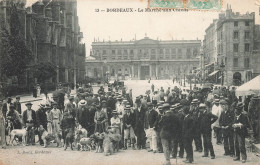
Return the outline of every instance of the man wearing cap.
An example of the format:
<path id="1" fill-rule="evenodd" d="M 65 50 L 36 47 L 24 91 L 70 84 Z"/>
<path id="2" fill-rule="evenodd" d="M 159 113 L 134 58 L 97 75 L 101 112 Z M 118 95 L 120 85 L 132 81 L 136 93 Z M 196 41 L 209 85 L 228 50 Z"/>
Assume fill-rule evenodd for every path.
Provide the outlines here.
<path id="1" fill-rule="evenodd" d="M 242 163 L 245 163 L 247 158 L 246 150 L 245 145 L 245 138 L 247 135 L 248 120 L 246 116 L 247 115 L 242 114 L 243 106 L 244 105 L 240 102 L 236 105 L 234 121 L 232 126 L 234 129 L 235 149 L 235 158 L 232 160 L 237 161 L 241 160 L 240 159 L 240 153 L 242 157 Z"/>
<path id="2" fill-rule="evenodd" d="M 12 100 L 13 99 L 9 97 L 7 100 L 7 102 L 3 104 L 2 112 L 4 116 L 5 119 L 6 117 L 6 113 L 10 110 L 9 106 L 10 107 Z"/>
<path id="3" fill-rule="evenodd" d="M 144 125 L 145 113 L 146 111 L 144 107 L 142 107 L 141 101 L 138 97 L 135 102 L 136 104 L 136 108 L 134 109 L 135 119 L 135 126 L 134 130 L 135 134 L 137 137 L 137 148 L 139 149 L 143 148 L 141 149 L 146 149 L 146 140 L 145 136 Z"/>
<path id="4" fill-rule="evenodd" d="M 135 149 L 135 137 L 134 130 L 133 130 L 135 122 L 135 118 L 134 114 L 130 112 L 130 107 L 126 107 L 125 109 L 125 113 L 123 117 L 123 121 L 124 137 L 124 149 L 127 149 L 127 141 L 129 138 L 129 136 L 132 144 L 132 149 Z"/>
<path id="5" fill-rule="evenodd" d="M 224 149 L 225 153 L 224 154 L 225 156 L 230 155 L 232 158 L 234 154 L 234 132 L 232 126 L 234 118 L 234 113 L 228 107 L 228 103 L 224 100 L 223 100 L 219 102 L 221 106 L 224 111 L 221 113 L 219 121 L 219 124 L 221 128 L 223 133 L 224 143 Z"/>
<path id="6" fill-rule="evenodd" d="M 191 103 L 191 109 L 192 109 L 191 111 L 193 119 L 195 129 L 194 132 L 194 140 L 196 148 L 196 150 L 194 151 L 202 152 L 202 143 L 201 134 L 200 123 L 201 117 L 199 111 L 199 103 L 198 99 L 193 99 Z"/>
<path id="7" fill-rule="evenodd" d="M 173 141 L 173 146 L 172 157 L 175 158 L 176 158 L 178 150 L 178 145 L 180 149 L 179 152 L 179 157 L 182 158 L 183 158 L 184 152 L 184 144 L 183 140 L 182 131 L 183 123 L 185 115 L 183 114 L 182 105 L 179 103 L 177 103 L 173 108 L 173 110 L 176 114 L 179 120 L 180 126 L 179 131 L 177 135 L 177 139 L 176 137 Z"/>
<path id="8" fill-rule="evenodd" d="M 186 152 L 186 160 L 183 162 L 188 163 L 192 163 L 194 161 L 193 156 L 193 152 L 192 143 L 194 132 L 195 127 L 194 126 L 194 121 L 192 115 L 191 115 L 188 107 L 184 107 L 183 111 L 185 116 L 184 118 L 182 130 L 182 134 L 184 143 L 184 147 Z"/>
<path id="9" fill-rule="evenodd" d="M 29 145 L 30 142 L 32 145 L 35 145 L 35 139 L 34 128 L 37 124 L 36 115 L 35 111 L 31 109 L 32 105 L 33 104 L 29 102 L 25 104 L 27 108 L 23 113 L 22 117 L 23 123 L 25 126 L 30 128 L 27 133 L 27 140 L 26 145 Z"/>
<path id="10" fill-rule="evenodd" d="M 161 129 L 160 132 L 161 140 L 163 148 L 164 155 L 166 160 L 165 164 L 168 165 L 172 164 L 170 162 L 171 144 L 174 139 L 177 138 L 177 134 L 179 130 L 180 125 L 179 122 L 178 117 L 170 111 L 170 106 L 168 103 L 164 103 L 166 104 L 163 104 L 163 109 L 165 112 L 165 114 L 159 122 L 159 125 Z"/>
<path id="11" fill-rule="evenodd" d="M 210 152 L 211 158 L 211 159 L 215 159 L 215 155 L 212 143 L 212 136 L 211 124 L 212 124 L 216 121 L 218 117 L 217 116 L 212 114 L 212 113 L 207 111 L 207 108 L 205 104 L 201 104 L 200 103 L 199 108 L 201 115 L 200 128 L 203 138 L 204 153 L 203 157 L 208 157 L 208 152 Z"/>
<path id="12" fill-rule="evenodd" d="M 105 124 L 105 130 L 108 128 L 110 120 L 111 119 L 107 117 L 110 116 L 108 117 L 112 116 L 111 113 L 112 115 L 111 109 L 109 109 L 107 108 L 107 104 L 106 100 L 102 100 L 101 105 L 101 111 L 106 114 L 107 118 L 107 119 L 104 124 Z"/>
<path id="13" fill-rule="evenodd" d="M 155 154 L 157 151 L 157 133 L 155 129 L 156 125 L 156 121 L 158 117 L 158 112 L 155 111 L 153 107 L 153 104 L 150 102 L 148 102 L 147 105 L 148 107 L 148 111 L 146 112 L 145 123 L 145 129 L 149 130 L 150 134 L 151 132 L 151 137 L 149 138 L 150 148 L 148 151 L 149 152 L 153 151 Z"/>
<path id="14" fill-rule="evenodd" d="M 15 108 L 18 113 L 21 114 L 22 110 L 21 112 L 21 108 L 20 97 L 18 96 L 17 95 L 16 100 L 14 103 Z"/>
<path id="15" fill-rule="evenodd" d="M 36 112 L 37 126 L 40 127 L 42 126 L 46 131 L 47 129 L 47 116 L 45 110 L 45 108 L 43 104 L 40 104 L 40 106 L 38 110 Z M 41 136 L 42 135 L 38 134 L 39 140 L 40 145 L 44 145 L 44 143 L 42 139 L 41 140 Z"/>
<path id="16" fill-rule="evenodd" d="M 219 101 L 220 101 L 219 99 L 215 99 L 214 101 L 214 105 L 212 107 L 212 114 L 216 115 L 218 118 L 212 125 L 213 128 L 216 136 L 217 142 L 216 142 L 218 145 L 222 143 L 221 140 L 221 129 L 219 125 L 219 120 L 222 110 L 220 106 L 219 105 Z"/>
<path id="17" fill-rule="evenodd" d="M 57 104 L 55 101 L 53 104 L 53 109 L 51 111 L 51 117 L 50 115 L 52 123 L 52 129 L 53 127 L 52 132 L 52 133 L 56 135 L 60 132 L 60 124 L 62 117 L 61 113 L 59 109 L 57 109 Z M 71 111 L 64 111 L 70 113 Z M 69 110 L 69 108 L 67 109 Z"/>

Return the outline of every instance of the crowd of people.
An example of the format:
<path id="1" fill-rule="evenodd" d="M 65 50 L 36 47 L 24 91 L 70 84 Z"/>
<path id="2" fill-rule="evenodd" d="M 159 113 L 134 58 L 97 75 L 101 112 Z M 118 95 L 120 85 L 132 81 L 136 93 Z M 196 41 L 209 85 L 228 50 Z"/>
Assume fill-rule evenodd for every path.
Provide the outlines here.
<path id="1" fill-rule="evenodd" d="M 156 90 L 153 84 L 151 89 L 133 99 L 132 90 L 127 91 L 123 86 L 121 90 L 110 86 L 107 91 L 101 86 L 97 93 L 93 93 L 92 86 L 78 88 L 76 96 L 65 95 L 64 104 L 64 109 L 57 107 L 57 102 L 53 101 L 50 103 L 40 104 L 39 109 L 35 111 L 31 109 L 32 103 L 26 103 L 27 109 L 22 112 L 19 96 L 14 103 L 10 97 L 1 107 L 0 124 L 1 132 L 1 143 L 4 149 L 6 145 L 5 134 L 9 134 L 8 129 L 20 129 L 23 127 L 29 127 L 26 145 L 35 145 L 35 132 L 37 135 L 37 128 L 42 127 L 50 133 L 55 134 L 62 133 L 63 140 L 65 138 L 67 129 L 73 130 L 80 125 L 88 131 L 88 136 L 97 132 L 101 133 L 112 127 L 123 137 L 120 143 L 120 148 L 126 150 L 130 147 L 134 150 L 147 149 L 148 152 L 159 153 L 164 153 L 167 165 L 170 165 L 170 158 L 183 158 L 186 151 L 186 158 L 183 162 L 190 163 L 194 162 L 193 151 L 193 140 L 195 145 L 195 152 L 203 152 L 202 157 L 208 157 L 210 153 L 211 159 L 215 159 L 214 149 L 212 143 L 212 130 L 218 146 L 224 142 L 223 155 L 232 157 L 234 161 L 239 161 L 241 156 L 243 164 L 247 158 L 245 144 L 245 139 L 248 133 L 247 128 L 257 119 L 249 120 L 248 116 L 255 116 L 251 113 L 255 113 L 256 109 L 252 109 L 254 100 L 258 97 L 254 96 L 249 102 L 248 115 L 244 113 L 245 105 L 235 96 L 235 87 L 230 90 L 224 87 L 207 89 L 201 89 L 196 87 L 190 91 L 182 91 L 179 87 L 169 88 L 164 92 L 163 86 L 160 90 Z M 38 134 L 40 146 L 44 144 L 39 133 Z"/>

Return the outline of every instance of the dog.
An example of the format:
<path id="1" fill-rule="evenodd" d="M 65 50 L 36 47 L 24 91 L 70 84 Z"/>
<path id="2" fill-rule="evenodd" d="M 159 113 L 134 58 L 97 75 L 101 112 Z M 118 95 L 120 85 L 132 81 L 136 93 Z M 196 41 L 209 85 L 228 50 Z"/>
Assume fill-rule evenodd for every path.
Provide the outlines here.
<path id="1" fill-rule="evenodd" d="M 104 136 L 103 144 L 105 156 L 112 155 L 114 150 L 113 147 L 113 141 L 112 143 L 113 140 L 110 134 L 111 133 L 105 133 Z"/>
<path id="2" fill-rule="evenodd" d="M 84 137 L 80 139 L 79 143 L 77 143 L 79 147 L 80 146 L 79 148 L 78 146 L 78 150 L 80 150 L 81 147 L 82 151 L 86 151 L 84 150 L 88 151 L 87 150 L 91 151 L 92 147 L 92 143 L 93 139 L 91 138 L 86 138 Z"/>
<path id="3" fill-rule="evenodd" d="M 103 148 L 103 145 L 104 133 L 101 133 L 101 134 L 98 132 L 97 132 L 93 134 L 89 137 L 93 139 L 95 145 L 96 151 L 94 152 L 98 153 L 102 152 Z"/>
<path id="4" fill-rule="evenodd" d="M 52 134 L 47 132 L 41 125 L 39 128 L 40 129 L 38 129 L 44 143 L 44 146 L 43 147 L 45 148 L 49 145 L 51 141 L 56 140 L 57 144 L 57 147 L 60 147 L 61 141 L 61 134 L 55 135 Z"/>
<path id="5" fill-rule="evenodd" d="M 19 129 L 13 129 L 10 133 L 10 138 L 9 145 L 10 143 L 13 147 L 14 146 L 13 142 L 15 139 L 15 137 L 22 137 L 23 146 L 27 145 L 26 144 L 27 136 L 27 132 L 30 128 L 31 130 L 31 127 L 25 127 L 27 128 Z"/>
<path id="6" fill-rule="evenodd" d="M 71 128 L 67 129 L 65 129 L 65 146 L 64 150 L 66 150 L 69 145 L 70 145 L 71 150 L 73 150 L 74 135 L 74 130 Z"/>
<path id="7" fill-rule="evenodd" d="M 120 134 L 116 133 L 114 129 L 108 129 L 108 134 L 111 139 L 111 140 L 113 144 L 113 150 L 114 152 L 118 152 L 119 150 L 119 144 L 121 140 L 122 136 Z"/>

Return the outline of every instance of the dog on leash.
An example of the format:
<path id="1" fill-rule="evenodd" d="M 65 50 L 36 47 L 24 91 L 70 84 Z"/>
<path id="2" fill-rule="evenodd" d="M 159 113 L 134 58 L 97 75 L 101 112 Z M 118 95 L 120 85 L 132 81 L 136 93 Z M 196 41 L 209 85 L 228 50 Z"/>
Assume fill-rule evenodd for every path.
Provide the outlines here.
<path id="1" fill-rule="evenodd" d="M 13 141 L 14 141 L 16 137 L 22 137 L 23 145 L 24 146 L 26 145 L 27 135 L 27 131 L 32 128 L 30 126 L 22 129 L 13 129 L 10 133 L 10 138 L 9 145 L 10 143 L 13 147 L 14 146 Z"/>
<path id="2" fill-rule="evenodd" d="M 55 135 L 52 134 L 47 132 L 41 125 L 39 128 L 39 132 L 41 136 L 44 143 L 44 146 L 43 147 L 45 148 L 49 145 L 51 141 L 56 140 L 57 144 L 57 147 L 59 147 L 61 143 L 61 134 Z"/>
<path id="3" fill-rule="evenodd" d="M 79 144 L 81 139 L 83 138 L 87 138 L 87 135 L 88 133 L 86 129 L 82 128 L 79 127 L 79 128 L 75 130 L 75 144 L 77 145 L 78 149 L 79 150 L 81 146 L 80 144 Z"/>
<path id="4" fill-rule="evenodd" d="M 94 152 L 98 153 L 101 153 L 103 149 L 103 144 L 104 134 L 103 133 L 101 134 L 98 132 L 97 132 L 93 134 L 89 137 L 93 139 L 95 145 L 96 151 Z"/>

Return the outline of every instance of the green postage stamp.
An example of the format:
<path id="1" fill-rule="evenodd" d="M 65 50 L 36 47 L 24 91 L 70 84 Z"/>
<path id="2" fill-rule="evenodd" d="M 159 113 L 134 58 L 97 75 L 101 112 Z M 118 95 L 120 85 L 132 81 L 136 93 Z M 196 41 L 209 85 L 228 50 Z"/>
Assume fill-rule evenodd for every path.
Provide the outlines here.
<path id="1" fill-rule="evenodd" d="M 176 9 L 180 9 L 197 10 L 221 10 L 222 6 L 222 0 L 149 0 L 148 2 L 148 6 L 151 8 L 161 8 Z"/>

